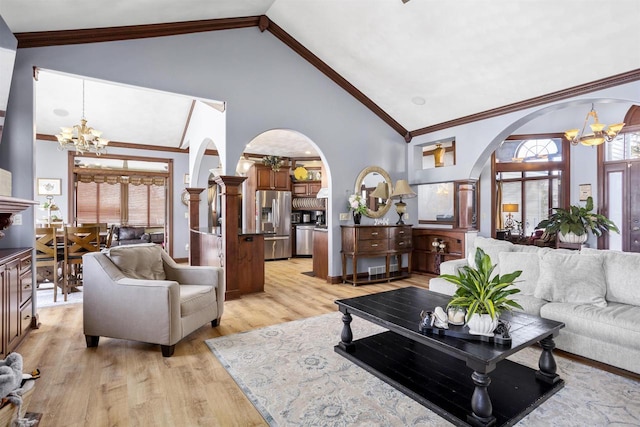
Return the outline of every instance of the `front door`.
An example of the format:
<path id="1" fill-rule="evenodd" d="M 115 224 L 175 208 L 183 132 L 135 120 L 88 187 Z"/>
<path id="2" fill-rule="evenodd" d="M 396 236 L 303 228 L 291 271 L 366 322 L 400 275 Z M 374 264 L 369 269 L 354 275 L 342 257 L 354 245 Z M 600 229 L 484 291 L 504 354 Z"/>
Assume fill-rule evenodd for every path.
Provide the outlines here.
<path id="1" fill-rule="evenodd" d="M 602 212 L 607 216 L 620 228 L 620 234 L 608 233 L 608 248 L 628 252 L 640 252 L 640 161 L 634 160 L 604 164 L 604 178 L 605 200 L 604 206 L 608 206 L 608 212 Z"/>

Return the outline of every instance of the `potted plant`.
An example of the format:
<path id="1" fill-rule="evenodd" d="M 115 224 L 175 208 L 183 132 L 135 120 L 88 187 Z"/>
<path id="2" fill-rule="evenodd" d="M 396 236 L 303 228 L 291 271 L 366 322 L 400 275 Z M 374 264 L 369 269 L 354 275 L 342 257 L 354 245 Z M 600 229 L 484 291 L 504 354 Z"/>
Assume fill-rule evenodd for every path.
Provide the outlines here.
<path id="1" fill-rule="evenodd" d="M 471 334 L 492 336 L 498 322 L 499 313 L 516 308 L 523 309 L 520 305 L 510 297 L 521 290 L 511 286 L 516 278 L 522 273 L 520 270 L 502 275 L 492 275 L 495 268 L 489 256 L 482 249 L 478 248 L 475 254 L 475 269 L 465 265 L 456 275 L 442 275 L 441 277 L 457 286 L 457 289 L 446 308 L 455 307 L 466 310 L 465 320 Z"/>
<path id="2" fill-rule="evenodd" d="M 543 228 L 548 233 L 558 234 L 557 235 L 561 242 L 575 243 L 583 243 L 587 240 L 589 231 L 599 238 L 604 232 L 611 231 L 619 232 L 619 230 L 613 222 L 603 215 L 593 212 L 593 200 L 590 195 L 586 201 L 586 207 L 571 205 L 569 209 L 555 208 L 555 212 L 547 219 L 542 221 L 538 224 L 537 228 Z"/>
<path id="3" fill-rule="evenodd" d="M 367 212 L 367 207 L 362 197 L 358 194 L 351 194 L 348 199 L 348 209 L 352 211 L 353 218 L 354 220 L 354 224 L 360 224 L 361 216 Z"/>

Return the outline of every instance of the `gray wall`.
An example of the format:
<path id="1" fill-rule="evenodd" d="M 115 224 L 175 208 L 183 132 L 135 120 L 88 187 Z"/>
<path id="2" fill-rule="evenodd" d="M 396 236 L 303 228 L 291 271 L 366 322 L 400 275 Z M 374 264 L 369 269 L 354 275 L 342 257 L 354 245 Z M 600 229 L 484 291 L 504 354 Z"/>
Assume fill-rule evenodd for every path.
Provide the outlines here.
<path id="1" fill-rule="evenodd" d="M 404 177 L 406 168 L 405 143 L 402 137 L 343 90 L 267 32 L 262 33 L 256 28 L 243 29 L 140 40 L 42 48 L 19 49 L 8 107 L 5 141 L 2 148 L 0 166 L 14 172 L 14 197 L 32 199 L 34 195 L 35 155 L 33 128 L 33 66 L 106 80 L 227 102 L 227 152 L 226 171 L 233 171 L 245 144 L 263 131 L 276 128 L 289 128 L 305 134 L 319 147 L 329 175 L 331 196 L 330 275 L 338 275 L 340 270 L 339 212 L 345 212 L 346 193 L 352 192 L 356 176 L 365 166 L 376 165 L 388 170 L 393 180 Z M 32 245 L 33 233 L 28 227 L 12 227 L 0 243 L 2 247 L 28 246 Z M 25 224 L 33 224 L 33 209 L 24 213 Z"/>

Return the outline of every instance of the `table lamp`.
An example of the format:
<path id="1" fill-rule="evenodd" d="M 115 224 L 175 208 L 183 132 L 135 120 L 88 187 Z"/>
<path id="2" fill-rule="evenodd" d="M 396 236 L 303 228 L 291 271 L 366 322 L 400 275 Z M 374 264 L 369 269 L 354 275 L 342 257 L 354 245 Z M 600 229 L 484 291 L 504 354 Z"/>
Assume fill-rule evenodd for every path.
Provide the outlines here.
<path id="1" fill-rule="evenodd" d="M 394 189 L 391 196 L 391 199 L 399 199 L 399 202 L 396 203 L 396 211 L 399 215 L 399 219 L 396 225 L 404 225 L 403 217 L 406 212 L 406 203 L 403 202 L 403 198 L 413 198 L 417 196 L 417 195 L 410 187 L 406 180 L 398 180 Z"/>
<path id="2" fill-rule="evenodd" d="M 385 205 L 387 202 L 388 197 L 389 199 L 389 193 L 388 186 L 386 182 L 381 182 L 377 184 L 376 189 L 371 192 L 370 197 L 381 199 L 380 205 Z"/>
<path id="3" fill-rule="evenodd" d="M 504 228 L 507 229 L 513 229 L 515 224 L 514 222 L 512 213 L 520 211 L 519 210 L 519 205 L 515 203 L 508 203 L 502 205 L 502 210 L 507 213 L 506 219 L 504 223 Z"/>

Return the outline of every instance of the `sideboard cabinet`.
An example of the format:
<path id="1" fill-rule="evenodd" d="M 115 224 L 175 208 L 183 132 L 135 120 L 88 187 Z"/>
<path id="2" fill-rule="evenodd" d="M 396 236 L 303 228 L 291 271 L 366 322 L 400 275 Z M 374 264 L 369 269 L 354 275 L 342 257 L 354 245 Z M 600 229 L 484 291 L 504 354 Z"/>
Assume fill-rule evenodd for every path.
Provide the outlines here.
<path id="1" fill-rule="evenodd" d="M 341 227 L 342 247 L 342 277 L 343 283 L 351 283 L 355 285 L 369 283 L 383 282 L 410 277 L 412 262 L 412 240 L 411 225 L 345 225 Z M 385 257 L 385 270 L 375 274 L 366 273 L 362 275 L 358 274 L 358 258 Z M 408 264 L 406 270 L 402 267 L 402 254 L 408 254 Z M 397 267 L 396 271 L 391 271 L 391 258 L 397 258 Z M 350 257 L 352 261 L 352 273 L 347 275 L 347 262 Z"/>
<path id="2" fill-rule="evenodd" d="M 465 258 L 468 250 L 471 246 L 477 234 L 477 230 L 459 229 L 427 228 L 412 228 L 413 244 L 413 263 L 412 267 L 414 272 L 433 275 L 440 275 L 440 263 L 448 260 Z"/>
<path id="3" fill-rule="evenodd" d="M 0 316 L 0 321 L 2 325 L 2 332 L 0 340 L 0 357 L 3 359 L 16 348 L 32 327 L 32 248 L 21 248 L 19 249 L 0 249 L 0 277 L 2 308 Z"/>

